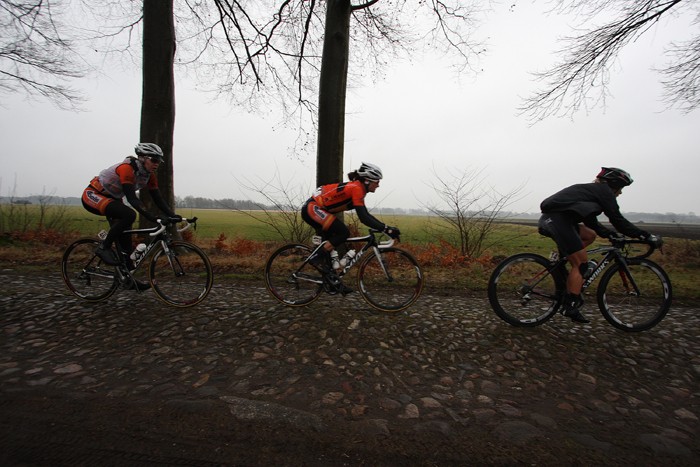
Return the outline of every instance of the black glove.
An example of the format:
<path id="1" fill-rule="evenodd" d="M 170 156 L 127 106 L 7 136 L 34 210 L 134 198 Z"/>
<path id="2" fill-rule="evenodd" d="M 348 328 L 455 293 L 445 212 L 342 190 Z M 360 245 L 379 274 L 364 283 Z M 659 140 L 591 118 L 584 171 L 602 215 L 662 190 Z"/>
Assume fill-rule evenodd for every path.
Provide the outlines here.
<path id="1" fill-rule="evenodd" d="M 663 241 L 661 237 L 653 234 L 647 234 L 642 236 L 641 235 L 640 239 L 648 242 L 654 246 L 654 247 L 659 248 L 663 245 Z"/>
<path id="2" fill-rule="evenodd" d="M 609 234 L 607 238 L 613 243 L 616 243 L 624 241 L 625 237 L 621 234 L 617 232 L 612 232 L 614 233 Z"/>
<path id="3" fill-rule="evenodd" d="M 384 229 L 384 233 L 385 233 L 390 237 L 394 239 L 399 239 L 401 234 L 399 229 L 395 227 L 392 227 L 387 225 Z"/>
<path id="4" fill-rule="evenodd" d="M 171 221 L 175 222 L 176 223 L 182 222 L 183 219 L 182 216 L 181 216 L 177 214 L 170 214 L 169 216 Z"/>

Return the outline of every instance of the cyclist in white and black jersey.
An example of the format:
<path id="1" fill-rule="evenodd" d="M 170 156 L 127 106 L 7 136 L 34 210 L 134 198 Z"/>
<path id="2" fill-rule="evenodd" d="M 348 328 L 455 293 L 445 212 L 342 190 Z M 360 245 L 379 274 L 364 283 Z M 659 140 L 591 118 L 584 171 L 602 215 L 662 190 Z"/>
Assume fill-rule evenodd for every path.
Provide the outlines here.
<path id="1" fill-rule="evenodd" d="M 620 195 L 624 187 L 631 185 L 633 181 L 629 173 L 619 168 L 602 167 L 593 183 L 589 183 L 572 185 L 554 194 L 543 201 L 540 206 L 542 215 L 539 221 L 539 229 L 540 233 L 553 239 L 557 244 L 560 254 L 566 255 L 571 266 L 567 279 L 567 294 L 565 298 L 562 313 L 577 322 L 584 323 L 590 322 L 580 312 L 583 301 L 580 295 L 585 276 L 588 272 L 588 259 L 586 249 L 595 240 L 596 235 L 613 240 L 621 237 L 617 231 L 630 237 L 644 239 L 656 238 L 647 232 L 635 226 L 622 215 L 616 198 Z M 596 218 L 601 214 L 605 214 L 616 231 L 603 226 Z"/>
<path id="2" fill-rule="evenodd" d="M 166 203 L 160 193 L 155 172 L 164 160 L 162 149 L 155 143 L 138 143 L 134 150 L 137 157 L 129 156 L 123 161 L 101 171 L 99 175 L 93 178 L 82 194 L 82 204 L 87 211 L 97 215 L 106 216 L 110 222 L 110 229 L 106 237 L 96 250 L 96 254 L 106 263 L 112 265 L 119 265 L 121 260 L 113 255 L 110 245 L 119 240 L 123 253 L 128 257 L 123 260 L 129 262 L 128 256 L 133 250 L 130 237 L 121 234 L 131 228 L 136 216 L 134 209 L 153 223 L 158 217 L 147 211 L 135 192 L 143 189 L 147 189 L 157 207 L 170 218 L 181 219 Z M 125 197 L 134 210 L 122 203 Z"/>

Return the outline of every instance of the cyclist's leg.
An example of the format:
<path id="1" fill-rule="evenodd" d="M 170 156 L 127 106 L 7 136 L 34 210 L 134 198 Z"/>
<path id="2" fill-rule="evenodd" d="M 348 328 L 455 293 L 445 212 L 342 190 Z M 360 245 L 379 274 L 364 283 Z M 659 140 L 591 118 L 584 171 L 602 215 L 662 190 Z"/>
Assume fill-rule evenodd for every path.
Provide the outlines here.
<path id="1" fill-rule="evenodd" d="M 582 305 L 581 291 L 583 283 L 583 277 L 581 271 L 581 265 L 587 265 L 588 261 L 585 241 L 591 243 L 595 238 L 595 232 L 575 222 L 571 217 L 564 213 L 550 213 L 542 215 L 539 224 L 539 232 L 552 238 L 556 243 L 560 253 L 566 256 L 571 266 L 566 283 L 567 292 L 561 309 L 561 313 L 577 322 L 585 323 L 589 321 L 581 313 L 579 309 Z M 594 233 L 591 239 L 590 232 Z"/>
<path id="2" fill-rule="evenodd" d="M 322 270 L 325 279 L 329 281 L 331 286 L 344 295 L 353 291 L 352 289 L 344 285 L 340 279 L 333 270 L 331 263 L 331 251 L 343 243 L 350 236 L 350 232 L 347 226 L 339 220 L 332 214 L 324 210 L 316 203 L 311 199 L 303 206 L 301 214 L 303 220 L 313 227 L 325 242 L 320 252 L 322 256 L 313 257 L 309 260 Z"/>
<path id="3" fill-rule="evenodd" d="M 322 239 L 326 241 L 320 251 L 323 255 L 320 260 L 314 262 L 324 265 L 330 266 L 330 252 L 334 247 L 329 240 L 329 230 L 337 219 L 333 214 L 327 212 L 311 199 L 302 207 L 301 216 L 304 221 L 315 229 L 316 233 L 322 237 Z"/>
<path id="4" fill-rule="evenodd" d="M 323 238 L 327 240 L 326 244 L 328 251 L 332 251 L 344 243 L 350 235 L 350 232 L 348 227 L 334 216 L 334 220 L 323 233 Z M 343 284 L 339 277 L 336 276 L 335 272 L 331 271 L 335 283 L 337 281 L 336 289 L 343 295 L 353 292 L 353 289 Z"/>
<path id="5" fill-rule="evenodd" d="M 92 186 L 88 186 L 84 191 L 81 200 L 84 208 L 89 212 L 96 215 L 102 216 L 106 215 L 105 212 L 109 204 L 113 204 L 116 200 L 110 197 L 102 195 L 99 191 L 95 190 Z M 114 237 L 109 238 L 112 228 L 103 242 L 98 244 L 95 254 L 107 265 L 118 265 L 118 260 L 111 251 L 111 246 Z"/>
<path id="6" fill-rule="evenodd" d="M 104 242 L 105 246 L 110 246 L 114 241 L 118 241 L 122 252 L 127 258 L 133 249 L 131 237 L 123 235 L 124 231 L 131 229 L 133 224 L 136 219 L 136 211 L 117 200 L 114 202 L 110 203 L 105 207 L 105 214 L 110 222 L 111 227 Z"/>
<path id="7" fill-rule="evenodd" d="M 592 229 L 582 224 L 579 224 L 579 235 L 583 244 L 583 247 L 586 248 L 590 246 L 594 242 L 597 237 L 596 232 Z"/>

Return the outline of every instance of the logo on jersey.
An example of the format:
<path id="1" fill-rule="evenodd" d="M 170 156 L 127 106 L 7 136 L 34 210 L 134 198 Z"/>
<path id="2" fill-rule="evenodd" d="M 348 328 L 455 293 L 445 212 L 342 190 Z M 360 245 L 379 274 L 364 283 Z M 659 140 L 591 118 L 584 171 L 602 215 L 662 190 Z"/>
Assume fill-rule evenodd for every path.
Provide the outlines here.
<path id="1" fill-rule="evenodd" d="M 327 212 L 322 209 L 317 205 L 314 205 L 313 208 L 314 215 L 323 220 L 325 220 L 328 214 Z"/>
<path id="2" fill-rule="evenodd" d="M 96 204 L 100 203 L 102 199 L 102 197 L 96 194 L 95 193 L 95 192 L 91 190 L 87 190 L 85 193 L 87 198 L 92 202 Z"/>

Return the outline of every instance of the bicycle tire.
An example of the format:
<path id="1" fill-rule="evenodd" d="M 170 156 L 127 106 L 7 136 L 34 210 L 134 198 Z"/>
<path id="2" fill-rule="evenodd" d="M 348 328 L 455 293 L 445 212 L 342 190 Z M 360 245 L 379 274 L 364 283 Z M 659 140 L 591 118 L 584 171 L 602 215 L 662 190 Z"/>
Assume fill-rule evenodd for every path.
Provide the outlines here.
<path id="1" fill-rule="evenodd" d="M 95 251 L 100 241 L 90 238 L 82 238 L 69 245 L 62 256 L 61 265 L 62 278 L 70 291 L 80 298 L 88 301 L 97 302 L 107 299 L 118 289 L 119 283 L 114 266 L 107 265 L 100 258 L 95 255 Z"/>
<path id="2" fill-rule="evenodd" d="M 636 332 L 648 330 L 657 325 L 665 316 L 670 308 L 672 300 L 672 289 L 670 279 L 666 273 L 659 265 L 648 259 L 634 259 L 630 258 L 625 261 L 634 281 L 639 288 L 641 294 L 637 295 L 633 292 L 631 284 L 621 265 L 616 263 L 606 270 L 601 278 L 597 293 L 598 304 L 602 314 L 611 325 L 618 329 L 629 332 Z"/>
<path id="3" fill-rule="evenodd" d="M 264 271 L 265 285 L 272 296 L 285 305 L 290 306 L 304 306 L 310 304 L 320 296 L 323 285 L 322 273 L 308 263 L 304 264 L 304 260 L 311 254 L 312 248 L 302 244 L 288 244 L 281 247 L 271 254 L 266 263 Z"/>
<path id="4" fill-rule="evenodd" d="M 412 255 L 402 249 L 394 248 L 380 249 L 380 256 L 377 256 L 373 250 L 361 261 L 357 276 L 358 289 L 362 297 L 370 306 L 379 311 L 394 313 L 404 310 L 413 304 L 420 296 L 424 283 L 424 278 L 418 262 Z"/>
<path id="5" fill-rule="evenodd" d="M 157 248 L 151 260 L 149 267 L 149 277 L 153 290 L 158 298 L 169 305 L 182 308 L 189 307 L 199 304 L 207 297 L 213 285 L 213 270 L 209 258 L 200 248 L 193 244 L 181 241 L 172 241 L 167 246 L 167 250 L 162 247 Z"/>
<path id="6" fill-rule="evenodd" d="M 539 255 L 531 253 L 522 253 L 506 258 L 493 270 L 488 283 L 488 297 L 492 308 L 499 317 L 511 325 L 519 327 L 534 327 L 543 324 L 554 316 L 559 309 L 565 288 L 565 280 L 560 272 L 555 271 L 549 272 L 552 264 L 549 260 Z"/>

